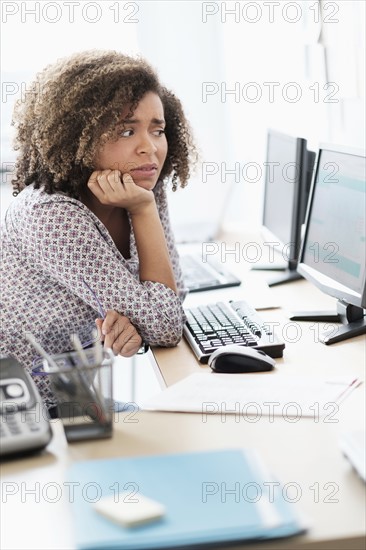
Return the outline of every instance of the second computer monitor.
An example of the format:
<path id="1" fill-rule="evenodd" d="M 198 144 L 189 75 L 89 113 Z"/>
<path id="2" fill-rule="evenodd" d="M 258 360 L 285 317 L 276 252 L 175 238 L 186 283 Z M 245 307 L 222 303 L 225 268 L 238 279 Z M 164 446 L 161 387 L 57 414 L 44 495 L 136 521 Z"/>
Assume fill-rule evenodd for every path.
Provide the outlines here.
<path id="1" fill-rule="evenodd" d="M 338 321 L 344 324 L 340 327 L 332 327 L 320 335 L 320 341 L 330 344 L 355 336 L 366 333 L 366 208 L 366 161 L 365 152 L 333 145 L 321 145 L 318 154 L 314 179 L 309 204 L 305 232 L 298 267 L 301 274 L 324 292 L 338 299 L 336 312 L 299 312 L 290 317 L 294 320 L 312 320 L 329 322 Z"/>
<path id="2" fill-rule="evenodd" d="M 301 241 L 301 229 L 304 222 L 314 162 L 315 154 L 307 149 L 307 141 L 302 138 L 295 137 L 272 130 L 268 131 L 267 145 L 262 230 L 264 241 L 268 246 L 272 246 L 277 253 L 274 257 L 274 261 L 270 262 L 265 266 L 261 265 L 254 266 L 255 269 L 283 270 L 279 276 L 268 281 L 270 286 L 301 278 L 296 270 Z M 276 261 L 276 257 L 281 259 L 281 265 Z"/>

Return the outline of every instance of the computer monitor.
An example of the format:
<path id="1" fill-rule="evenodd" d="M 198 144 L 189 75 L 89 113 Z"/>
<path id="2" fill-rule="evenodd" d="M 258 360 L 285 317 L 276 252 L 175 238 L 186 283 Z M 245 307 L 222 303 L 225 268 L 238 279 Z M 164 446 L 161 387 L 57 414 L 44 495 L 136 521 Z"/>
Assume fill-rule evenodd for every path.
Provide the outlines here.
<path id="1" fill-rule="evenodd" d="M 366 290 L 365 286 L 366 268 L 366 165 L 365 152 L 332 145 L 322 145 L 318 153 L 306 219 L 306 227 L 299 260 L 298 272 L 325 293 L 338 299 L 337 306 L 337 313 L 324 312 L 295 314 L 290 318 L 296 320 L 335 321 L 342 322 L 343 326 L 333 327 L 320 338 L 323 343 L 330 344 L 362 334 L 366 332 L 365 310 L 366 306 Z"/>
<path id="2" fill-rule="evenodd" d="M 284 134 L 270 129 L 267 138 L 267 146 L 262 229 L 262 234 L 265 244 L 271 247 L 278 254 L 273 254 L 273 261 L 265 265 L 261 263 L 254 265 L 253 269 L 261 270 L 263 269 L 284 271 L 284 273 L 268 281 L 269 286 L 273 286 L 302 278 L 296 270 L 301 241 L 301 229 L 305 219 L 306 209 L 315 157 L 315 153 L 307 150 L 307 143 L 305 139 Z"/>

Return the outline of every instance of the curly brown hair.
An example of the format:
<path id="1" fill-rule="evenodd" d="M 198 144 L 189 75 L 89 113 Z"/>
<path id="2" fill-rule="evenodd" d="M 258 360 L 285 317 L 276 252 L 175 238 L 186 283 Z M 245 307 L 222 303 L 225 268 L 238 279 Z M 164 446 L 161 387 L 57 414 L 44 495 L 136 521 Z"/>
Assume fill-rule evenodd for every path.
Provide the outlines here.
<path id="1" fill-rule="evenodd" d="M 30 92 L 16 102 L 13 119 L 17 132 L 14 146 L 19 152 L 15 169 L 15 176 L 12 180 L 13 194 L 17 195 L 25 186 L 32 184 L 37 188 L 42 187 L 48 194 L 61 191 L 74 198 L 79 198 L 93 170 L 93 160 L 98 149 L 110 139 L 116 139 L 121 128 L 120 115 L 127 106 L 131 115 L 146 92 L 155 92 L 162 101 L 166 123 L 165 131 L 168 145 L 168 154 L 160 175 L 160 180 L 172 175 L 172 188 L 176 191 L 178 179 L 183 188 L 190 177 L 190 166 L 198 158 L 190 129 L 179 100 L 173 93 L 161 85 L 155 72 L 145 60 L 139 57 L 134 58 L 115 51 L 92 50 L 75 54 L 47 67 L 37 75 Z"/>

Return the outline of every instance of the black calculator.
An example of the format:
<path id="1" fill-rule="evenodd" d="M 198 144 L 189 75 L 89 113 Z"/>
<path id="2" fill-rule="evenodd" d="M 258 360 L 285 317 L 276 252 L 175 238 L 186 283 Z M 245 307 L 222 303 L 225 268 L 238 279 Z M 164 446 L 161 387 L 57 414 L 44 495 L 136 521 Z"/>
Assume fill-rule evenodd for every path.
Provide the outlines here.
<path id="1" fill-rule="evenodd" d="M 35 384 L 31 377 L 14 357 L 0 357 L 0 456 L 25 453 L 42 449 L 49 443 L 52 437 L 52 433 L 47 411 L 39 394 Z"/>

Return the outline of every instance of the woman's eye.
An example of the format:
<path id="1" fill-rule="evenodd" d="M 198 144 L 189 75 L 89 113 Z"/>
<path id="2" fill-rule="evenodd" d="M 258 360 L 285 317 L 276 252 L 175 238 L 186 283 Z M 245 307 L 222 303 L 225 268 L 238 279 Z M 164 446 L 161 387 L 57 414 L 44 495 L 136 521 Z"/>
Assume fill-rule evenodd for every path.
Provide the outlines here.
<path id="1" fill-rule="evenodd" d="M 131 129 L 127 129 L 129 130 L 123 130 L 120 134 L 121 137 L 131 137 L 129 136 L 133 135 L 133 130 Z"/>
<path id="2" fill-rule="evenodd" d="M 165 130 L 163 129 L 157 129 L 159 130 L 155 130 L 153 133 L 158 136 L 162 136 L 161 135 L 165 134 Z"/>

